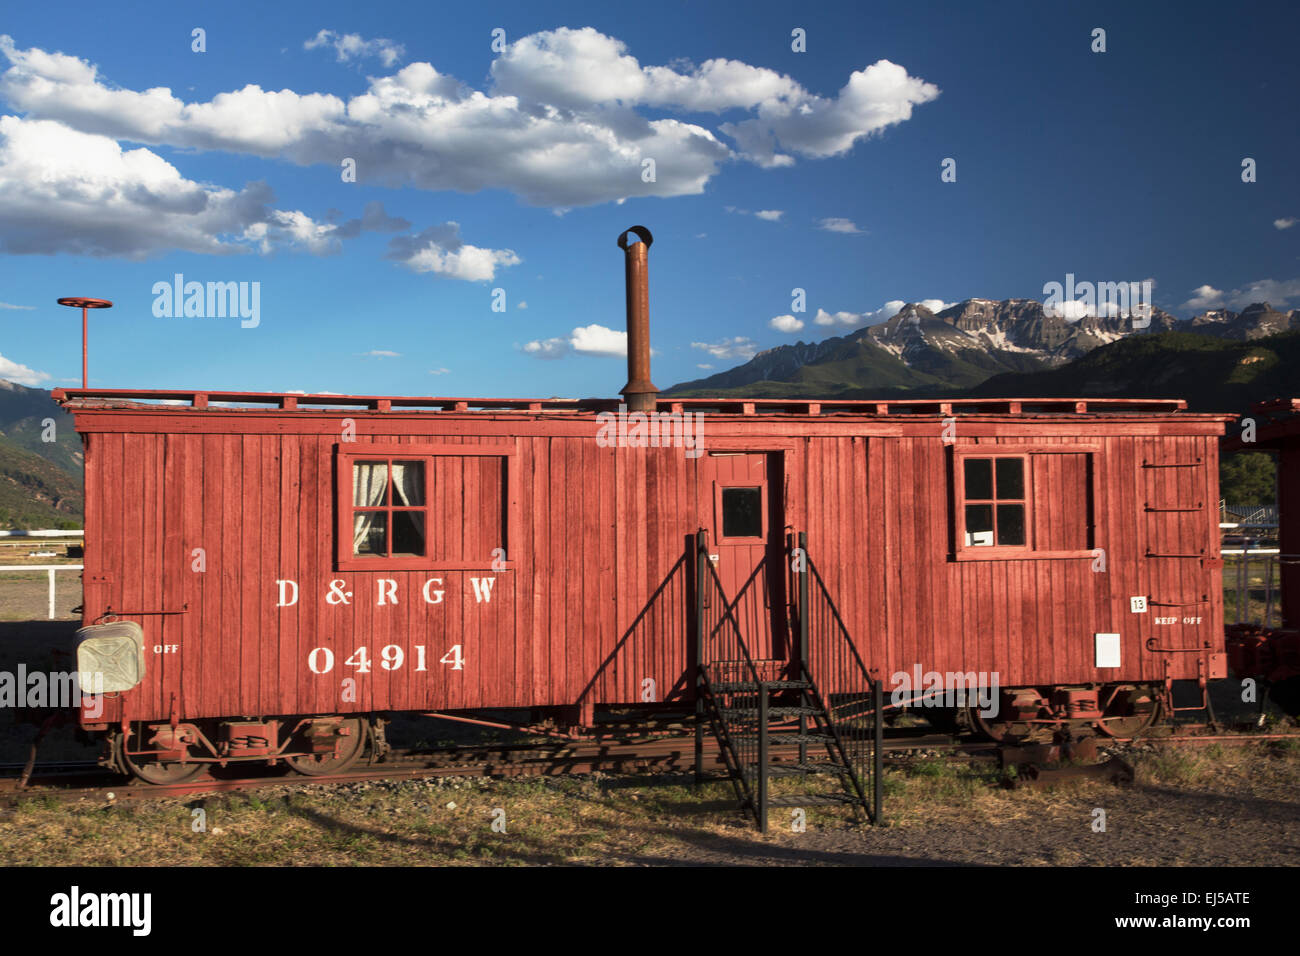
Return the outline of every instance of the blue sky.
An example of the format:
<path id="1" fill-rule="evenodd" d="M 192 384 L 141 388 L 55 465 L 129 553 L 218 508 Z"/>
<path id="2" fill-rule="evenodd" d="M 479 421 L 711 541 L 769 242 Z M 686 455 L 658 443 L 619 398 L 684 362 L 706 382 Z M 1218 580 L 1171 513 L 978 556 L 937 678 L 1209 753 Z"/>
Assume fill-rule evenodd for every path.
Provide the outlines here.
<path id="1" fill-rule="evenodd" d="M 612 396 L 622 385 L 623 274 L 616 235 L 636 223 L 655 232 L 650 268 L 654 380 L 661 388 L 739 364 L 758 349 L 842 333 L 892 314 L 886 302 L 1043 296 L 1047 281 L 1155 281 L 1155 304 L 1179 315 L 1266 298 L 1276 307 L 1300 308 L 1300 207 L 1297 15 L 1288 4 L 715 4 L 673 1 L 656 6 L 600 3 L 478 5 L 454 14 L 428 4 L 231 4 L 200 11 L 165 5 L 11 5 L 0 25 L 0 376 L 49 388 L 79 382 L 78 314 L 53 304 L 63 294 L 112 298 L 116 308 L 91 317 L 92 386 L 479 396 Z M 189 281 L 260 282 L 260 319 L 155 317 L 153 287 L 179 273 Z M 793 288 L 806 289 L 807 312 L 791 312 Z M 357 182 L 343 182 L 340 162 L 357 159 Z M 956 159 L 956 182 L 940 181 L 943 159 Z M 1256 182 L 1242 183 L 1243 158 L 1257 161 Z M 806 30 L 806 53 L 791 50 L 793 29 Z M 656 182 L 642 182 L 643 159 L 655 159 Z M 492 312 L 493 289 L 505 290 L 506 312 Z M 1092 52 L 1095 27 L 1105 29 L 1106 52 Z M 205 30 L 205 52 L 192 51 L 194 27 Z M 495 28 L 505 30 L 505 51 L 491 49 Z"/>

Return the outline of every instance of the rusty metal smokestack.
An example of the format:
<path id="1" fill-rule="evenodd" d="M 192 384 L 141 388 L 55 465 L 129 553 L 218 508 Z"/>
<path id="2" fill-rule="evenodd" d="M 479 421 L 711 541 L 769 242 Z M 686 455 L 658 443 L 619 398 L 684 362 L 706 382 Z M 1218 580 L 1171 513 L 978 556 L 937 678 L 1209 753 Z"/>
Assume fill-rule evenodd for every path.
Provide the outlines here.
<path id="1" fill-rule="evenodd" d="M 644 226 L 636 225 L 622 233 L 616 241 L 625 254 L 626 302 L 629 380 L 621 392 L 630 411 L 651 412 L 656 410 L 658 390 L 650 380 L 650 347 L 648 317 L 648 250 L 653 241 L 652 233 Z M 635 234 L 641 241 L 629 243 L 628 234 Z"/>

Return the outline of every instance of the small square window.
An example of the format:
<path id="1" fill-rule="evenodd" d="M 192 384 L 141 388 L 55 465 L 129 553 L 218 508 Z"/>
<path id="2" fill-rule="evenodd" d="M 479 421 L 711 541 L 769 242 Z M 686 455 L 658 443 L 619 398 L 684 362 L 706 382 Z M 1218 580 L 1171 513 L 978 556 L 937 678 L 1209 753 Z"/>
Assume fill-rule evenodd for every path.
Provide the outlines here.
<path id="1" fill-rule="evenodd" d="M 1025 496 L 1025 460 L 1020 457 L 966 458 L 963 462 L 964 496 L 964 542 L 967 547 L 1024 547 L 1027 542 L 1027 530 Z"/>
<path id="2" fill-rule="evenodd" d="M 336 446 L 336 569 L 365 571 L 482 569 L 507 570 L 508 528 L 517 490 L 514 484 L 517 471 L 510 464 L 518 445 L 502 443 L 374 443 L 355 448 Z"/>
<path id="3" fill-rule="evenodd" d="M 742 488 L 723 488 L 721 492 L 722 510 L 722 536 L 726 538 L 747 537 L 761 538 L 763 534 L 762 501 L 762 492 L 760 487 L 746 487 Z"/>
<path id="4" fill-rule="evenodd" d="M 1094 461 L 1100 446 L 1060 442 L 1045 444 L 1014 442 L 986 444 L 976 441 L 953 450 L 949 480 L 954 497 L 949 511 L 952 561 L 1020 560 L 1029 557 L 1071 558 L 1094 557 Z"/>
<path id="5" fill-rule="evenodd" d="M 423 461 L 391 460 L 379 461 L 357 460 L 352 463 L 353 509 L 353 557 L 365 558 L 422 557 L 426 552 L 425 466 Z"/>

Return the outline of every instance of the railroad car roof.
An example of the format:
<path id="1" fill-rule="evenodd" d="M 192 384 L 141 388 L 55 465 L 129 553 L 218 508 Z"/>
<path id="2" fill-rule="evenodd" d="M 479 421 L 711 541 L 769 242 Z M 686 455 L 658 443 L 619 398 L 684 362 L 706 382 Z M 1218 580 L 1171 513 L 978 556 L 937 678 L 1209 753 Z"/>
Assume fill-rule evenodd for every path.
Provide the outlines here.
<path id="1" fill-rule="evenodd" d="M 283 412 L 336 414 L 341 410 L 383 413 L 400 412 L 514 412 L 575 415 L 618 411 L 620 399 L 542 399 L 392 396 L 168 390 L 94 389 L 55 389 L 52 397 L 64 407 L 76 411 L 188 411 L 254 414 Z M 1174 414 L 1183 420 L 1230 421 L 1234 415 L 1188 413 L 1184 399 L 1060 398 L 825 400 L 756 398 L 681 398 L 669 396 L 657 399 L 658 413 L 688 412 L 748 416 L 760 415 L 815 416 L 836 414 L 859 417 L 976 415 L 1005 417 L 1110 416 L 1166 417 Z"/>
<path id="2" fill-rule="evenodd" d="M 1257 432 L 1251 441 L 1243 441 L 1243 435 L 1232 436 L 1224 442 L 1223 450 L 1227 453 L 1265 449 L 1274 450 L 1283 447 L 1294 447 L 1300 440 L 1300 398 L 1281 398 L 1255 403 L 1251 409 L 1251 415 L 1256 421 Z"/>

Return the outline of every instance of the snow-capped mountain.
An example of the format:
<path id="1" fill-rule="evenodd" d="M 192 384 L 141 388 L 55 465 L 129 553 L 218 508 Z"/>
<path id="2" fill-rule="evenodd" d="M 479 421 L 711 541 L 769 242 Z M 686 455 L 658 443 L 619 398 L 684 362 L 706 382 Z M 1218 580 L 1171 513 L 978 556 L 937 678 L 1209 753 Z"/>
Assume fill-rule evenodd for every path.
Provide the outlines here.
<path id="1" fill-rule="evenodd" d="M 1027 372 L 1058 367 L 1107 344 L 1135 335 L 1181 330 L 1230 339 L 1253 339 L 1300 327 L 1300 310 L 1282 313 L 1265 303 L 1251 305 L 1240 313 L 1217 309 L 1184 321 L 1154 307 L 1145 326 L 1128 317 L 1085 317 L 1071 321 L 1046 309 L 1040 301 L 1028 299 L 994 300 L 971 298 L 936 313 L 921 304 L 907 304 L 887 321 L 818 342 L 781 346 L 761 352 L 745 364 L 719 374 L 672 387 L 672 394 L 701 393 L 762 383 L 774 383 L 770 393 L 777 394 L 781 382 L 799 387 L 784 391 L 795 395 L 811 389 L 827 393 L 846 388 L 967 388 L 1001 372 Z"/>

